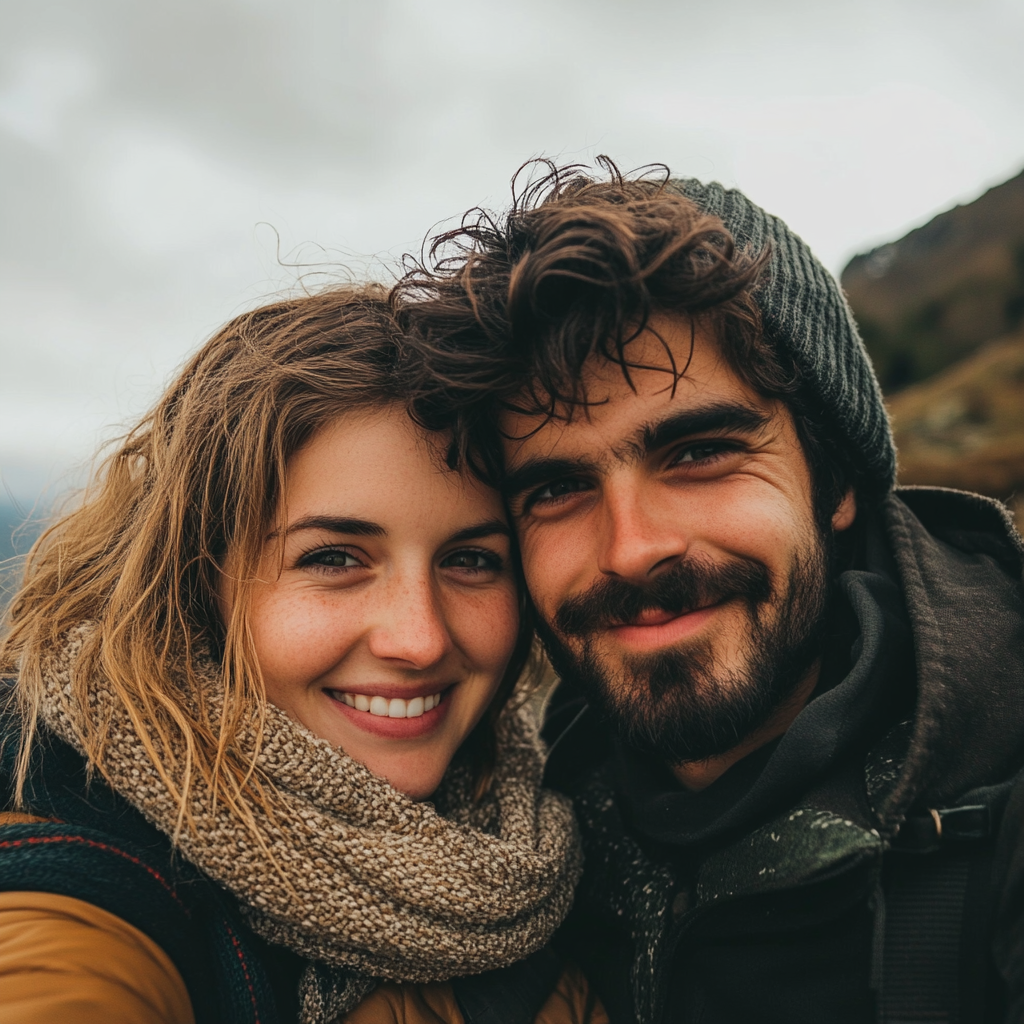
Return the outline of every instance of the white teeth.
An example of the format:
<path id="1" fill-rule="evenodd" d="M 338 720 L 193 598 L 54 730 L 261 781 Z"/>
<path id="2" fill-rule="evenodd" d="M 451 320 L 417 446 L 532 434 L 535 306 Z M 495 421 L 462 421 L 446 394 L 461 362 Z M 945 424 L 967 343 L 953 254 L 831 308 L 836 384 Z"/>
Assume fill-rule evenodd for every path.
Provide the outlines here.
<path id="1" fill-rule="evenodd" d="M 359 711 L 366 712 L 379 717 L 404 718 L 420 717 L 441 703 L 441 693 L 405 700 L 401 698 L 387 698 L 380 696 L 369 697 L 365 695 L 343 692 L 340 699 L 347 705 Z"/>

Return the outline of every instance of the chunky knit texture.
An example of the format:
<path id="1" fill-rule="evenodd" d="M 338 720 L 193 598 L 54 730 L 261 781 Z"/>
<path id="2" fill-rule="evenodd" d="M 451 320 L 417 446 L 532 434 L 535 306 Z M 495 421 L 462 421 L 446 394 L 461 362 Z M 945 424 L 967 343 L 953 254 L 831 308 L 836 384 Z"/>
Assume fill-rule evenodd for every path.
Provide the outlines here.
<path id="1" fill-rule="evenodd" d="M 305 1021 L 330 1021 L 368 991 L 368 984 L 352 984 L 351 970 L 366 978 L 428 982 L 511 965 L 544 945 L 568 911 L 581 866 L 577 832 L 567 799 L 541 789 L 542 753 L 530 712 L 524 708 L 506 711 L 499 722 L 497 769 L 488 797 L 474 804 L 468 770 L 450 767 L 434 802 L 415 802 L 271 705 L 257 765 L 277 790 L 283 816 L 275 823 L 253 806 L 260 841 L 219 803 L 215 808 L 205 783 L 195 779 L 191 806 L 197 829 L 182 832 L 176 842 L 183 856 L 236 896 L 256 933 L 313 961 L 301 987 Z M 88 717 L 108 734 L 101 767 L 109 783 L 161 831 L 174 836 L 179 809 L 148 758 L 124 708 L 98 678 L 90 679 Z M 48 662 L 42 718 L 47 727 L 80 751 L 80 708 L 71 704 L 71 671 L 90 626 L 69 633 L 67 646 Z"/>
<path id="2" fill-rule="evenodd" d="M 836 280 L 815 257 L 808 246 L 779 219 L 769 214 L 736 190 L 694 179 L 676 179 L 671 185 L 705 212 L 720 218 L 740 246 L 759 252 L 768 244 L 772 254 L 768 273 L 755 295 L 763 317 L 765 340 L 778 351 L 790 355 L 801 372 L 808 391 L 818 408 L 812 411 L 824 418 L 863 475 L 862 489 L 871 497 L 880 498 L 890 491 L 895 484 L 896 454 L 888 419 L 874 371 L 845 298 Z"/>

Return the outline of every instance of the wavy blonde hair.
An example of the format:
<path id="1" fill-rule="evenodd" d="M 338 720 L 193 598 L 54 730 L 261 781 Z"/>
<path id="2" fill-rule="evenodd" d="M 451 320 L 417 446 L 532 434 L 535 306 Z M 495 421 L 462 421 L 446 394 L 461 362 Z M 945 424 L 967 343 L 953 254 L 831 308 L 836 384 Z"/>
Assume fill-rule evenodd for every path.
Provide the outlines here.
<path id="1" fill-rule="evenodd" d="M 37 727 L 47 653 L 60 649 L 69 630 L 86 620 L 97 624 L 72 672 L 72 706 L 86 707 L 90 679 L 100 672 L 128 712 L 151 760 L 179 807 L 179 828 L 192 828 L 190 790 L 197 773 L 234 815 L 252 828 L 252 803 L 274 816 L 274 793 L 253 762 L 237 752 L 236 737 L 245 729 L 261 739 L 267 701 L 247 618 L 249 599 L 268 533 L 275 529 L 288 461 L 325 423 L 350 410 L 412 400 L 402 382 L 403 341 L 391 300 L 382 288 L 337 289 L 272 304 L 235 318 L 213 336 L 187 364 L 152 411 L 118 443 L 101 464 L 78 507 L 48 527 L 29 553 L 22 583 L 7 612 L 6 634 L 0 644 L 0 671 L 17 674 L 15 697 L 22 724 L 15 797 L 20 804 Z M 529 656 L 532 635 L 524 600 L 517 648 L 490 710 L 468 741 L 481 793 L 494 767 L 494 724 Z M 104 728 L 78 715 L 78 738 L 91 766 L 103 774 Z M 224 700 L 217 714 L 204 699 L 203 668 L 211 654 L 221 670 Z M 224 559 L 231 552 L 233 599 L 229 622 L 221 621 L 216 597 Z"/>

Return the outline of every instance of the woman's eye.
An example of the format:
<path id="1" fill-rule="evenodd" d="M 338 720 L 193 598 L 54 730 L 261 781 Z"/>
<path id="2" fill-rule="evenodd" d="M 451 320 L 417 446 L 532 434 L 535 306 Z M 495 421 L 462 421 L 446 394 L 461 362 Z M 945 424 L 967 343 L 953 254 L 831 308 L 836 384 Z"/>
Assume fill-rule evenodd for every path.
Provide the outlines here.
<path id="1" fill-rule="evenodd" d="M 454 552 L 446 556 L 441 563 L 442 568 L 448 568 L 495 571 L 502 567 L 502 560 L 493 552 L 469 549 Z"/>
<path id="2" fill-rule="evenodd" d="M 304 556 L 300 564 L 304 566 L 331 568 L 353 568 L 361 565 L 358 559 L 351 553 L 345 550 L 333 549 L 321 549 Z"/>

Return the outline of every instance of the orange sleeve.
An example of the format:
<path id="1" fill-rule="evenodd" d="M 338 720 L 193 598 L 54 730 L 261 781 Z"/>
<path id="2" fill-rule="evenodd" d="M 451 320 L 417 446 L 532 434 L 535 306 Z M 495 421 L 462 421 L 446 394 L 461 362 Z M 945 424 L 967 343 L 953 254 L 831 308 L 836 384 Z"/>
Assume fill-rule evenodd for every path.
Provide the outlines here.
<path id="1" fill-rule="evenodd" d="M 0 892 L 0 1024 L 51 1024 L 55 1021 L 74 1021 L 78 1024 L 195 1024 L 187 988 L 172 961 L 155 942 L 122 919 L 91 904 L 68 896 L 34 892 Z"/>
<path id="2" fill-rule="evenodd" d="M 379 986 L 355 1009 L 344 1018 L 344 1024 L 465 1024 L 450 985 L 446 983 L 418 984 L 401 984 L 387 983 Z"/>
<path id="3" fill-rule="evenodd" d="M 388 983 L 380 986 L 344 1018 L 344 1024 L 465 1024 L 450 984 L 445 983 L 422 985 Z M 544 1004 L 535 1020 L 535 1024 L 609 1024 L 607 1015 L 597 998 L 590 994 L 587 983 L 577 968 L 569 967 L 563 973 L 555 989 Z"/>
<path id="4" fill-rule="evenodd" d="M 548 999 L 535 1020 L 535 1024 L 609 1024 L 609 1019 L 597 996 L 590 991 L 587 981 L 578 968 L 570 964 L 564 971 L 555 990 Z"/>

